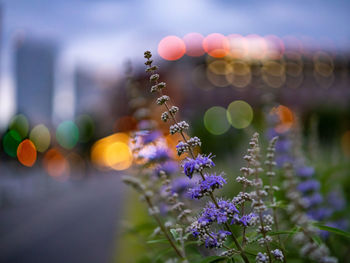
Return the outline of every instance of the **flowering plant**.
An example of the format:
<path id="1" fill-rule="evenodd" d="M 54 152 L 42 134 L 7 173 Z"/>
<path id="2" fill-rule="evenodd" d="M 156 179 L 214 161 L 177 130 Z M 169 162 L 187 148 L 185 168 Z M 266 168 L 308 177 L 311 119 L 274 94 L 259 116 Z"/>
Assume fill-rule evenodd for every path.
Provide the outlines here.
<path id="1" fill-rule="evenodd" d="M 153 232 L 152 237 L 161 233 L 174 252 L 163 257 L 161 262 L 260 262 L 286 262 L 290 258 L 306 257 L 317 262 L 337 262 L 336 258 L 332 257 L 325 243 L 318 238 L 320 234 L 313 222 L 315 218 L 306 213 L 305 208 L 319 203 L 317 192 L 306 199 L 303 194 L 319 190 L 319 182 L 312 179 L 300 182 L 293 173 L 298 173 L 302 177 L 309 178 L 313 172 L 308 166 L 297 166 L 287 160 L 281 167 L 276 160 L 276 154 L 281 149 L 287 152 L 288 147 L 280 147 L 287 142 L 284 137 L 279 141 L 278 135 L 271 137 L 264 158 L 260 145 L 258 132 L 252 135 L 247 152 L 243 157 L 246 165 L 240 169 L 240 175 L 235 178 L 236 183 L 241 185 L 240 190 L 233 198 L 224 198 L 217 192 L 234 179 L 222 172 L 211 171 L 215 168 L 215 155 L 200 153 L 202 143 L 199 137 L 189 135 L 188 131 L 191 126 L 185 121 L 179 121 L 179 107 L 172 105 L 170 97 L 164 94 L 166 83 L 159 81 L 160 76 L 157 72 L 158 67 L 153 64 L 151 52 L 144 52 L 146 72 L 150 72 L 151 92 L 159 95 L 155 103 L 165 109 L 160 117 L 161 121 L 169 123 L 169 131 L 170 135 L 179 134 L 181 139 L 176 146 L 177 155 L 186 157 L 181 161 L 182 173 L 187 177 L 186 186 L 187 192 L 183 195 L 173 184 L 179 178 L 171 175 L 164 164 L 169 162 L 168 148 L 159 148 L 158 142 L 148 138 L 152 132 L 144 131 L 137 133 L 142 142 L 137 150 L 138 154 L 150 143 L 155 149 L 143 164 L 143 169 L 147 168 L 156 171 L 156 176 L 139 176 L 150 172 L 140 171 L 137 176 L 126 176 L 123 181 L 136 189 L 148 205 L 150 214 L 158 225 Z M 300 257 L 289 250 L 291 246 L 287 240 L 291 237 L 300 245 Z M 281 180 L 277 177 L 284 178 L 283 190 L 277 185 Z M 164 206 L 168 207 L 163 211 L 159 207 Z M 188 197 L 194 201 L 189 202 Z M 287 234 L 287 238 L 281 236 Z"/>

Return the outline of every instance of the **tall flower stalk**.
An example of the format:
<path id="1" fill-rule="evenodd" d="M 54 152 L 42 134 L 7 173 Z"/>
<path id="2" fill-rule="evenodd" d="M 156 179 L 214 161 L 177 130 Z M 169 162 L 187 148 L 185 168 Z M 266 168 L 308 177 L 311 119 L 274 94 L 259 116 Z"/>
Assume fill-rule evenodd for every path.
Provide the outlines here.
<path id="1" fill-rule="evenodd" d="M 190 157 L 187 157 L 182 165 L 186 176 L 192 178 L 195 173 L 200 174 L 201 180 L 191 191 L 192 195 L 194 199 L 199 199 L 206 195 L 212 200 L 206 206 L 196 221 L 192 223 L 191 229 L 192 233 L 205 243 L 206 247 L 212 248 L 216 248 L 224 246 L 224 242 L 227 236 L 231 236 L 242 259 L 247 263 L 249 261 L 243 249 L 235 236 L 232 232 L 229 223 L 239 212 L 232 200 L 217 199 L 213 192 L 214 190 L 222 187 L 226 182 L 222 175 L 210 174 L 204 173 L 204 170 L 216 166 L 212 160 L 213 155 L 203 155 L 199 154 L 195 156 L 193 149 L 200 146 L 202 141 L 197 137 L 189 137 L 185 131 L 189 129 L 189 124 L 184 121 L 177 121 L 176 114 L 179 110 L 178 107 L 170 105 L 170 97 L 163 94 L 163 90 L 167 85 L 163 82 L 159 82 L 159 74 L 155 73 L 158 68 L 153 63 L 151 51 L 147 51 L 143 54 L 146 59 L 145 65 L 147 66 L 146 72 L 151 73 L 150 81 L 153 85 L 150 92 L 156 92 L 161 96 L 156 100 L 156 104 L 165 106 L 166 111 L 162 113 L 161 120 L 165 122 L 172 121 L 170 128 L 170 134 L 179 133 L 182 139 L 176 147 L 179 155 L 188 152 Z M 217 232 L 212 232 L 210 227 L 215 223 L 219 226 L 223 225 L 225 229 Z"/>

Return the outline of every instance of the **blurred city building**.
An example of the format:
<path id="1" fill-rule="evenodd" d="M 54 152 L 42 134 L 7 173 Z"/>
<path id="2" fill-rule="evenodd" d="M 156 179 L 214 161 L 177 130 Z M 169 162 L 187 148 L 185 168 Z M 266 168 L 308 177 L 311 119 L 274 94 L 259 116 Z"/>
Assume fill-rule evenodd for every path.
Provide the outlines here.
<path id="1" fill-rule="evenodd" d="M 15 67 L 15 78 L 16 90 L 17 112 L 25 114 L 29 119 L 31 123 L 42 123 L 51 124 L 53 109 L 53 99 L 55 76 L 55 66 L 57 54 L 57 47 L 52 41 L 29 38 L 18 36 L 15 41 L 14 53 Z"/>

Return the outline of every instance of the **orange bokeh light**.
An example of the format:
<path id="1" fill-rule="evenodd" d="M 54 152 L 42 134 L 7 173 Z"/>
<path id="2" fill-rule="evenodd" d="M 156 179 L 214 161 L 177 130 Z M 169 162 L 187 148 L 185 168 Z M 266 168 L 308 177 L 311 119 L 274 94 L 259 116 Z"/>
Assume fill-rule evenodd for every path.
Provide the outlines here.
<path id="1" fill-rule="evenodd" d="M 288 107 L 281 105 L 277 106 L 279 107 L 275 107 L 271 110 L 270 114 L 277 115 L 279 119 L 279 123 L 275 126 L 275 131 L 279 133 L 283 133 L 290 129 L 293 125 L 295 121 L 295 118 L 293 113 Z"/>
<path id="2" fill-rule="evenodd" d="M 184 42 L 186 47 L 186 55 L 194 57 L 202 56 L 205 52 L 203 48 L 203 42 L 204 38 L 201 34 L 197 33 L 189 33 L 184 36 L 183 39 Z"/>
<path id="3" fill-rule="evenodd" d="M 57 178 L 69 174 L 70 169 L 68 161 L 66 159 L 58 149 L 52 148 L 54 149 L 51 149 L 47 152 L 46 153 L 43 160 L 44 167 L 48 174 L 53 177 Z"/>
<path id="4" fill-rule="evenodd" d="M 30 139 L 26 139 L 20 143 L 17 149 L 17 157 L 20 163 L 24 165 L 24 166 L 31 167 L 35 164 L 37 157 L 37 153 L 36 148 L 32 141 L 28 140 Z"/>
<path id="5" fill-rule="evenodd" d="M 158 47 L 158 53 L 163 59 L 172 61 L 180 59 L 185 53 L 186 52 L 186 48 L 185 44 L 183 40 L 176 36 L 167 36 L 160 41 Z"/>
<path id="6" fill-rule="evenodd" d="M 203 47 L 206 52 L 211 56 L 216 58 L 220 58 L 224 57 L 229 54 L 230 48 L 229 42 L 227 38 L 223 35 L 218 33 L 214 33 L 209 35 L 203 40 Z"/>

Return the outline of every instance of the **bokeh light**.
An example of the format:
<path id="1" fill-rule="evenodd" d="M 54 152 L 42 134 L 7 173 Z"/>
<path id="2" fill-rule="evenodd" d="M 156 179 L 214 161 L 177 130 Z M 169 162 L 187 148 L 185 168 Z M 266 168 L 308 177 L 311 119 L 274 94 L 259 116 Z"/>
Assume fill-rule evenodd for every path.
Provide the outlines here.
<path id="1" fill-rule="evenodd" d="M 227 38 L 223 35 L 218 33 L 214 33 L 209 35 L 203 40 L 203 47 L 206 52 L 211 56 L 213 57 L 220 58 L 224 57 L 229 54 L 229 42 Z"/>
<path id="2" fill-rule="evenodd" d="M 232 68 L 230 64 L 227 61 L 218 59 L 208 59 L 208 63 L 206 75 L 208 80 L 215 86 L 220 87 L 224 87 L 229 85 L 230 83 L 227 78 L 226 75 L 232 72 Z"/>
<path id="3" fill-rule="evenodd" d="M 215 135 L 219 135 L 223 134 L 229 130 L 230 126 L 230 125 L 226 117 L 226 109 L 222 107 L 218 106 L 215 106 L 210 108 L 205 112 L 204 117 L 204 125 L 207 130 L 211 133 Z"/>
<path id="4" fill-rule="evenodd" d="M 46 152 L 44 156 L 43 163 L 45 169 L 48 174 L 54 178 L 59 179 L 63 179 L 69 175 L 70 171 L 70 167 L 68 162 L 61 152 L 58 149 L 54 148 Z"/>
<path id="5" fill-rule="evenodd" d="M 21 137 L 19 133 L 15 130 L 10 130 L 4 135 L 3 140 L 3 148 L 6 154 L 7 154 L 12 157 L 16 157 L 17 155 L 17 148 L 21 141 Z"/>
<path id="6" fill-rule="evenodd" d="M 284 63 L 283 62 L 275 61 L 266 61 L 263 65 L 261 72 L 262 72 L 262 78 L 267 85 L 273 88 L 279 88 L 284 84 L 286 79 Z"/>
<path id="7" fill-rule="evenodd" d="M 235 60 L 231 62 L 231 66 L 232 70 L 230 74 L 227 75 L 227 78 L 232 85 L 238 88 L 243 88 L 250 84 L 252 78 L 251 71 L 249 64 L 241 60 Z"/>
<path id="8" fill-rule="evenodd" d="M 94 122 L 92 118 L 89 115 L 85 114 L 81 114 L 83 115 L 79 115 L 76 119 L 76 124 L 79 130 L 79 141 L 85 143 L 91 140 L 94 134 L 95 128 Z"/>
<path id="9" fill-rule="evenodd" d="M 123 142 L 115 142 L 113 143 L 108 145 L 105 151 L 105 156 L 106 164 L 110 167 L 115 170 L 124 170 L 128 168 L 129 168 L 132 163 L 132 154 L 127 144 Z"/>
<path id="10" fill-rule="evenodd" d="M 130 137 L 125 133 L 117 133 L 106 137 L 99 140 L 92 146 L 91 153 L 90 157 L 92 162 L 99 168 L 106 169 L 124 170 L 130 167 L 132 163 L 132 155 L 128 145 Z"/>
<path id="11" fill-rule="evenodd" d="M 20 114 L 13 117 L 10 122 L 9 127 L 10 130 L 15 130 L 21 137 L 23 139 L 28 135 L 29 125 L 27 118 L 22 114 Z"/>
<path id="12" fill-rule="evenodd" d="M 39 124 L 32 129 L 30 133 L 29 138 L 34 144 L 38 152 L 45 152 L 48 148 L 50 146 L 51 138 L 50 132 L 46 126 L 42 124 Z"/>
<path id="13" fill-rule="evenodd" d="M 68 149 L 72 149 L 77 143 L 79 139 L 79 130 L 76 124 L 71 121 L 64 121 L 57 127 L 56 134 L 56 138 L 59 144 L 64 148 Z"/>
<path id="14" fill-rule="evenodd" d="M 34 144 L 31 140 L 27 139 L 26 139 L 20 143 L 17 149 L 17 157 L 20 163 L 24 165 L 24 166 L 31 167 L 35 164 L 37 157 L 37 153 L 36 148 Z"/>
<path id="15" fill-rule="evenodd" d="M 246 102 L 241 100 L 231 102 L 228 107 L 226 112 L 227 116 L 227 119 L 232 126 L 237 129 L 242 129 L 248 127 L 251 123 L 253 119 L 253 110 L 251 106 Z"/>
<path id="16" fill-rule="evenodd" d="M 184 44 L 185 42 L 186 51 L 186 55 L 194 57 L 196 57 L 204 55 L 205 52 L 203 48 L 203 42 L 204 38 L 201 34 L 197 33 L 188 33 L 190 34 L 186 34 L 183 38 Z"/>
<path id="17" fill-rule="evenodd" d="M 162 58 L 166 60 L 173 61 L 179 59 L 185 54 L 186 50 L 185 44 L 183 40 L 176 36 L 167 36 L 160 41 L 158 47 L 158 53 Z"/>
<path id="18" fill-rule="evenodd" d="M 278 116 L 279 122 L 275 127 L 275 131 L 279 133 L 283 133 L 289 130 L 293 125 L 295 120 L 293 112 L 287 107 L 283 105 L 279 105 L 279 106 L 272 108 L 270 114 Z"/>
<path id="19" fill-rule="evenodd" d="M 246 40 L 243 36 L 236 34 L 231 34 L 227 36 L 227 38 L 229 42 L 229 55 L 234 59 L 242 59 L 246 56 L 248 51 L 247 48 L 248 48 Z"/>
<path id="20" fill-rule="evenodd" d="M 264 37 L 266 44 L 267 47 L 266 52 L 266 58 L 271 59 L 279 59 L 283 56 L 285 49 L 283 41 L 278 37 L 274 35 L 268 35 Z"/>
<path id="21" fill-rule="evenodd" d="M 247 57 L 251 59 L 255 59 L 257 60 L 265 58 L 266 53 L 267 49 L 267 44 L 265 39 L 260 36 L 254 34 L 246 36 L 247 49 L 248 51 Z"/>

